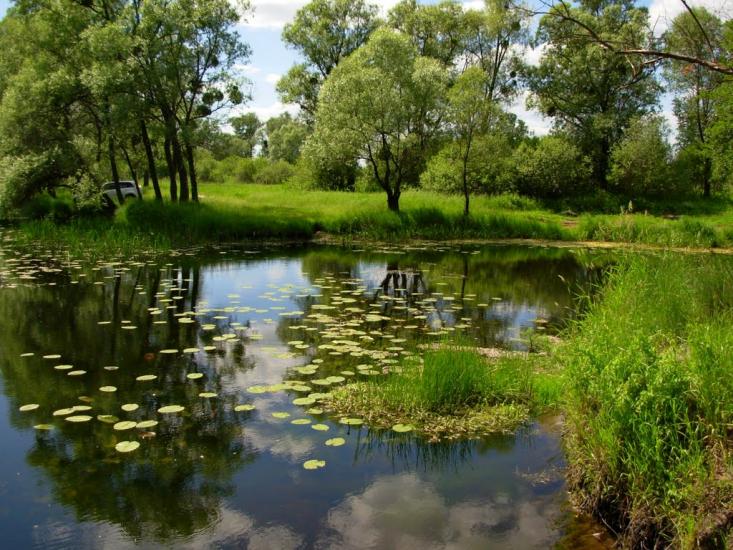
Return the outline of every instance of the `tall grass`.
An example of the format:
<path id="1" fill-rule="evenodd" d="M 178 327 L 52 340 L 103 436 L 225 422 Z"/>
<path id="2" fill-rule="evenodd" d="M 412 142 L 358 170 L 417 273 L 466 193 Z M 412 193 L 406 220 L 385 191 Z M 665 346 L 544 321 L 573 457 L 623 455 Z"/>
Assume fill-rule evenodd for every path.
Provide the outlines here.
<path id="1" fill-rule="evenodd" d="M 733 445 L 730 437 L 733 419 L 733 263 L 729 259 L 667 256 L 632 258 L 612 275 L 607 290 L 576 328 L 560 357 L 566 369 L 568 434 L 565 441 L 570 468 L 570 482 L 583 508 L 597 514 L 621 533 L 623 542 L 630 547 L 721 545 L 733 526 Z"/>
<path id="2" fill-rule="evenodd" d="M 333 392 L 331 404 L 338 412 L 363 415 L 371 424 L 388 426 L 396 422 L 413 424 L 430 436 L 471 436 L 494 431 L 510 431 L 528 419 L 530 414 L 541 413 L 557 406 L 562 394 L 562 379 L 558 374 L 538 368 L 540 358 L 518 357 L 506 357 L 490 361 L 475 349 L 447 344 L 445 348 L 426 352 L 420 362 L 405 360 L 398 370 L 384 377 L 373 377 L 366 381 L 350 384 Z"/>

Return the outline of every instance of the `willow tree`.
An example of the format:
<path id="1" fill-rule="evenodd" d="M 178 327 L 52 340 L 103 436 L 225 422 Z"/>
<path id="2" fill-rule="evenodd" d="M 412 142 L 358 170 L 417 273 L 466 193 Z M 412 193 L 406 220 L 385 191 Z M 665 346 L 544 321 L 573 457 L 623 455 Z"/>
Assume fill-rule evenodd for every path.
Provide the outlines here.
<path id="1" fill-rule="evenodd" d="M 388 208 L 397 213 L 405 177 L 415 162 L 419 162 L 423 153 L 423 137 L 438 131 L 444 114 L 448 74 L 437 60 L 420 56 L 407 35 L 384 27 L 375 32 L 365 45 L 340 63 L 333 71 L 322 87 L 316 117 L 316 130 L 307 143 L 306 153 L 313 155 L 329 155 L 358 157 L 368 164 L 375 180 L 386 193 Z"/>

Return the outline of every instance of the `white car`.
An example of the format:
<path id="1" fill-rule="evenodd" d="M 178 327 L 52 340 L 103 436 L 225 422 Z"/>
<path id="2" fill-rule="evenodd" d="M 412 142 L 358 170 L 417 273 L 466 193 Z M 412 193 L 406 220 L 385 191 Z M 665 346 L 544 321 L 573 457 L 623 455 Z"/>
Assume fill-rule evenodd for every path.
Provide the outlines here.
<path id="1" fill-rule="evenodd" d="M 142 198 L 138 192 L 138 188 L 134 181 L 119 181 L 119 187 L 124 201 L 131 199 L 137 199 Z M 118 200 L 115 183 L 113 182 L 107 182 L 102 187 L 102 191 L 103 197 L 112 202 L 112 204 L 117 204 Z"/>

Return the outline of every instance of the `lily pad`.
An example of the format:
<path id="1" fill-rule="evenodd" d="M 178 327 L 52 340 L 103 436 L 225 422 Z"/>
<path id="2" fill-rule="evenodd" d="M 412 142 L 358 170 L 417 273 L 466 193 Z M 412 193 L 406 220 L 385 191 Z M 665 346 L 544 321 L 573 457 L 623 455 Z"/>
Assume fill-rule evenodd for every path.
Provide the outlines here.
<path id="1" fill-rule="evenodd" d="M 123 453 L 127 453 L 132 452 L 136 450 L 140 447 L 140 443 L 136 441 L 123 441 L 116 444 L 115 447 L 116 451 Z"/>
<path id="2" fill-rule="evenodd" d="M 119 418 L 113 415 L 97 415 L 97 420 L 107 424 L 114 424 L 118 422 Z"/>
<path id="3" fill-rule="evenodd" d="M 174 414 L 182 412 L 185 410 L 185 407 L 177 405 L 168 405 L 170 406 L 165 406 L 159 409 L 158 408 L 158 413 L 163 414 Z"/>
<path id="4" fill-rule="evenodd" d="M 303 465 L 304 469 L 309 470 L 316 470 L 322 468 L 326 466 L 326 461 L 318 460 L 307 460 Z"/>
<path id="5" fill-rule="evenodd" d="M 346 441 L 344 438 L 331 438 L 333 439 L 329 439 L 324 443 L 328 446 L 337 447 L 345 445 Z"/>
<path id="6" fill-rule="evenodd" d="M 121 409 L 126 412 L 133 412 L 139 409 L 139 405 L 138 404 L 128 403 L 130 404 L 125 404 L 121 406 Z"/>
<path id="7" fill-rule="evenodd" d="M 284 412 L 273 412 L 272 415 L 274 418 L 283 419 L 287 418 L 291 416 L 290 413 Z"/>
<path id="8" fill-rule="evenodd" d="M 250 404 L 244 404 L 242 405 L 238 405 L 233 409 L 237 412 L 244 412 L 251 411 L 255 409 L 255 406 Z"/>
<path id="9" fill-rule="evenodd" d="M 38 404 L 28 404 L 20 407 L 19 406 L 19 411 L 22 412 L 27 412 L 35 410 L 39 408 L 41 406 Z"/>
<path id="10" fill-rule="evenodd" d="M 291 420 L 291 424 L 296 425 L 306 425 L 311 424 L 311 420 L 309 419 L 301 418 L 303 419 L 296 419 L 292 421 Z"/>
<path id="11" fill-rule="evenodd" d="M 87 415 L 76 415 L 74 416 L 69 416 L 65 418 L 66 421 L 74 423 L 83 423 L 92 420 L 92 417 Z"/>
<path id="12" fill-rule="evenodd" d="M 319 431 L 327 431 L 329 430 L 329 426 L 324 424 L 315 424 L 310 427 L 313 429 Z"/>
<path id="13" fill-rule="evenodd" d="M 414 430 L 414 426 L 407 424 L 397 424 L 392 427 L 392 430 L 398 433 L 405 433 L 410 432 Z"/>
<path id="14" fill-rule="evenodd" d="M 152 381 L 157 379 L 156 375 L 149 374 L 151 375 L 142 375 L 137 377 L 136 380 L 139 381 L 145 382 L 146 381 Z"/>
<path id="15" fill-rule="evenodd" d="M 54 429 L 54 426 L 50 424 L 39 424 L 34 426 L 34 430 L 35 429 L 39 431 L 49 431 Z"/>
<path id="16" fill-rule="evenodd" d="M 361 425 L 365 422 L 361 419 L 357 418 L 341 418 L 340 421 L 341 424 L 354 426 L 359 425 Z"/>
<path id="17" fill-rule="evenodd" d="M 216 393 L 212 392 L 201 392 L 200 394 L 199 392 L 199 397 L 207 399 L 210 399 L 218 397 L 218 395 Z"/>
<path id="18" fill-rule="evenodd" d="M 137 423 L 136 428 L 141 429 L 149 429 L 154 427 L 158 425 L 158 421 L 152 420 L 146 420 L 148 421 L 144 421 Z"/>
<path id="19" fill-rule="evenodd" d="M 136 427 L 138 423 L 131 421 L 123 421 L 115 424 L 114 423 L 113 429 L 117 431 L 124 431 L 132 429 Z"/>
<path id="20" fill-rule="evenodd" d="M 303 397 L 305 398 L 298 398 L 294 400 L 293 399 L 293 404 L 299 406 L 307 406 L 312 405 L 316 403 L 316 400 L 312 398 L 308 397 Z"/>
<path id="21" fill-rule="evenodd" d="M 113 393 L 117 391 L 117 388 L 113 386 L 104 386 L 99 388 L 99 390 L 102 392 L 109 393 Z"/>
<path id="22" fill-rule="evenodd" d="M 65 416 L 70 415 L 77 411 L 73 408 L 74 407 L 70 408 L 61 409 L 54 411 L 53 416 Z"/>
<path id="23" fill-rule="evenodd" d="M 199 379 L 203 378 L 204 375 L 201 373 L 189 373 L 187 376 L 188 379 L 193 380 Z"/>

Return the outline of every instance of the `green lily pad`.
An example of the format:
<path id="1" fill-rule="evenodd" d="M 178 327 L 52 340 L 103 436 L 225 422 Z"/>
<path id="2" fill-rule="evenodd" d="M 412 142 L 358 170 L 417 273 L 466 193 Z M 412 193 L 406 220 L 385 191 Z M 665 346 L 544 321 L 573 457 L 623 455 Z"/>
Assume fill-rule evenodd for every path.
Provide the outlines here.
<path id="1" fill-rule="evenodd" d="M 310 427 L 313 429 L 319 431 L 327 431 L 329 430 L 329 426 L 324 424 L 315 424 Z"/>
<path id="2" fill-rule="evenodd" d="M 244 412 L 251 411 L 255 409 L 255 406 L 250 404 L 244 404 L 242 405 L 238 405 L 233 409 L 237 412 Z"/>
<path id="3" fill-rule="evenodd" d="M 98 415 L 96 419 L 104 423 L 110 424 L 114 424 L 118 422 L 119 418 L 113 415 Z"/>
<path id="4" fill-rule="evenodd" d="M 308 397 L 303 397 L 305 398 L 297 398 L 293 400 L 293 404 L 299 406 L 307 406 L 315 404 L 316 400 L 312 398 Z"/>
<path id="5" fill-rule="evenodd" d="M 158 408 L 158 413 L 163 414 L 174 414 L 182 412 L 185 410 L 185 407 L 177 405 L 168 405 L 170 406 L 165 406 L 159 409 Z"/>
<path id="6" fill-rule="evenodd" d="M 296 425 L 306 425 L 311 424 L 311 421 L 312 420 L 303 418 L 304 419 L 296 419 L 291 422 L 291 424 Z"/>
<path id="7" fill-rule="evenodd" d="M 345 445 L 346 441 L 344 438 L 331 438 L 333 439 L 329 439 L 324 443 L 328 446 L 337 447 Z"/>
<path id="8" fill-rule="evenodd" d="M 87 371 L 83 370 L 75 370 L 67 373 L 68 376 L 72 377 L 81 376 L 87 373 Z"/>
<path id="9" fill-rule="evenodd" d="M 83 423 L 92 420 L 92 417 L 87 415 L 76 415 L 74 416 L 69 416 L 65 418 L 66 421 L 74 423 Z"/>
<path id="10" fill-rule="evenodd" d="M 136 427 L 138 423 L 131 421 L 123 421 L 115 424 L 114 423 L 113 429 L 117 431 L 124 431 L 132 429 Z"/>
<path id="11" fill-rule="evenodd" d="M 27 412 L 35 410 L 39 408 L 41 406 L 38 404 L 28 404 L 20 407 L 19 406 L 19 411 L 22 412 Z"/>
<path id="12" fill-rule="evenodd" d="M 188 375 L 187 373 L 187 378 L 191 380 L 194 380 L 203 378 L 204 375 L 201 373 L 189 373 Z"/>
<path id="13" fill-rule="evenodd" d="M 152 420 L 146 420 L 148 421 L 144 421 L 137 423 L 136 428 L 141 429 L 149 429 L 155 427 L 159 424 L 158 421 Z"/>
<path id="14" fill-rule="evenodd" d="M 121 406 L 121 409 L 126 412 L 133 412 L 139 409 L 139 405 L 137 404 L 129 403 L 131 404 L 125 404 Z"/>
<path id="15" fill-rule="evenodd" d="M 407 424 L 397 424 L 392 427 L 392 430 L 398 433 L 405 433 L 410 432 L 414 430 L 414 426 Z"/>
<path id="16" fill-rule="evenodd" d="M 320 415 L 323 414 L 323 409 L 315 407 L 309 409 L 306 411 L 310 414 L 316 415 Z"/>
<path id="17" fill-rule="evenodd" d="M 304 469 L 309 470 L 314 470 L 322 468 L 326 466 L 326 461 L 318 460 L 307 460 L 303 465 Z"/>
<path id="18" fill-rule="evenodd" d="M 357 418 L 341 418 L 340 421 L 341 424 L 354 426 L 359 425 L 361 425 L 365 422 L 361 419 Z"/>
<path id="19" fill-rule="evenodd" d="M 151 375 L 142 375 L 137 377 L 136 380 L 139 381 L 145 382 L 146 381 L 152 381 L 157 379 L 156 375 L 149 374 Z"/>
<path id="20" fill-rule="evenodd" d="M 39 424 L 34 426 L 34 429 L 41 431 L 49 431 L 54 429 L 54 426 L 50 424 Z"/>
<path id="21" fill-rule="evenodd" d="M 115 450 L 121 453 L 127 453 L 132 452 L 136 450 L 140 447 L 140 443 L 136 441 L 123 441 L 115 444 Z"/>
<path id="22" fill-rule="evenodd" d="M 117 388 L 113 386 L 104 386 L 99 388 L 99 390 L 102 392 L 109 393 L 113 393 L 117 391 Z"/>
<path id="23" fill-rule="evenodd" d="M 283 419 L 287 418 L 291 416 L 290 413 L 284 412 L 273 412 L 272 415 L 274 418 Z"/>
<path id="24" fill-rule="evenodd" d="M 70 415 L 77 411 L 73 408 L 72 406 L 72 408 L 60 409 L 56 411 L 54 411 L 53 416 L 65 416 Z"/>
<path id="25" fill-rule="evenodd" d="M 207 399 L 210 399 L 218 397 L 218 395 L 216 393 L 212 392 L 201 392 L 200 394 L 199 392 L 199 397 Z"/>

